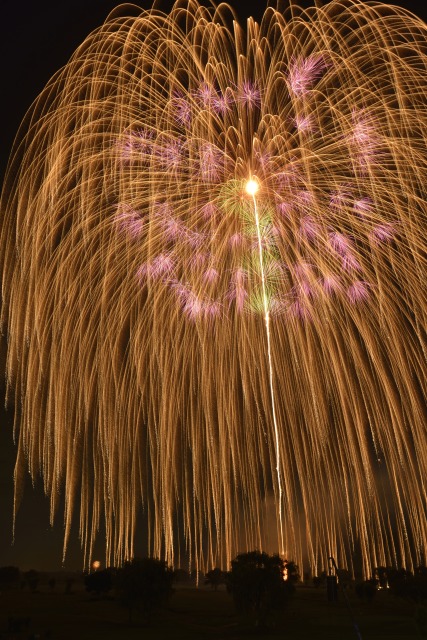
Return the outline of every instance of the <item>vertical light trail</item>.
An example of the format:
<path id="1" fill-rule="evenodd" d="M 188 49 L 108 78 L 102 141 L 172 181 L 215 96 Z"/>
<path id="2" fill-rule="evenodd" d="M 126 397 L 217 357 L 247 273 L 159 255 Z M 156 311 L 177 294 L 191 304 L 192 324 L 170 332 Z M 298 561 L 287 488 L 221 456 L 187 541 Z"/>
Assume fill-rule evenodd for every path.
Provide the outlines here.
<path id="1" fill-rule="evenodd" d="M 266 329 L 269 376 L 269 384 L 271 400 L 271 405 L 274 429 L 275 443 L 276 470 L 278 493 L 278 510 L 280 534 L 280 551 L 282 555 L 284 554 L 283 533 L 282 508 L 282 497 L 283 493 L 281 480 L 279 435 L 275 404 L 275 398 L 273 380 L 273 372 L 271 350 L 270 319 L 270 315 L 266 287 L 262 245 L 260 223 L 256 198 L 256 194 L 259 188 L 258 182 L 251 178 L 246 184 L 245 188 L 247 193 L 251 196 L 253 202 L 255 222 L 256 226 L 262 289 L 262 295 L 265 325 Z"/>
<path id="2" fill-rule="evenodd" d="M 170 11 L 113 12 L 53 78 L 32 106 L 16 137 L 0 200 L 1 326 L 6 349 L 7 398 L 18 407 L 14 425 L 19 437 L 15 477 L 15 515 L 28 469 L 34 481 L 41 472 L 53 519 L 61 508 L 60 489 L 64 489 L 65 548 L 72 534 L 72 517 L 79 519 L 85 566 L 89 567 L 101 519 L 105 520 L 106 565 L 132 557 L 140 507 L 147 554 L 180 564 L 181 552 L 199 574 L 217 566 L 226 569 L 235 553 L 259 548 L 280 553 L 279 533 L 272 541 L 268 531 L 281 523 L 286 556 L 315 575 L 326 567 L 332 554 L 340 565 L 369 577 L 376 566 L 415 567 L 424 563 L 427 543 L 426 359 L 427 293 L 425 288 L 427 229 L 427 107 L 427 26 L 405 10 L 372 2 L 335 0 L 307 11 L 294 5 L 283 13 L 269 7 L 261 21 L 239 26 L 231 6 L 178 0 Z M 275 526 L 265 491 L 273 483 Z M 259 415 L 269 415 L 268 439 L 259 427 Z M 256 186 L 252 197 L 244 188 L 252 175 Z M 260 241 L 256 240 L 253 195 Z M 258 251 L 263 270 L 263 296 Z M 267 344 L 271 378 L 268 384 Z"/>

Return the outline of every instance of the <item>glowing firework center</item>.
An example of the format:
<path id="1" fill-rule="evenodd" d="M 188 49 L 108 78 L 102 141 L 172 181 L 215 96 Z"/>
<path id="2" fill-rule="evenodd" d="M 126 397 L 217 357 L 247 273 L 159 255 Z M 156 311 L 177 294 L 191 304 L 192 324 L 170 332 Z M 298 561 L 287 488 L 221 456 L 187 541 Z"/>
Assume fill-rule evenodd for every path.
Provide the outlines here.
<path id="1" fill-rule="evenodd" d="M 376 566 L 415 566 L 426 561 L 427 519 L 423 480 L 427 475 L 426 436 L 426 255 L 427 204 L 426 199 L 426 25 L 404 10 L 374 3 L 334 2 L 305 11 L 294 6 L 283 15 L 269 7 L 260 25 L 249 19 L 244 31 L 227 6 L 205 8 L 191 0 L 185 9 L 177 3 L 169 15 L 150 10 L 131 17 L 114 13 L 76 52 L 70 62 L 55 76 L 32 110 L 31 129 L 20 131 L 5 184 L 2 206 L 1 250 L 3 275 L 2 327 L 8 332 L 7 388 L 20 408 L 16 491 L 18 497 L 27 465 L 34 477 L 41 471 L 53 516 L 59 505 L 59 487 L 65 487 L 65 548 L 76 508 L 80 510 L 80 531 L 87 563 L 102 519 L 106 527 L 106 567 L 133 556 L 138 511 L 142 509 L 148 553 L 178 565 L 188 563 L 202 570 L 228 563 L 237 551 L 247 549 L 285 550 L 289 558 L 319 574 L 331 556 L 351 570 L 359 562 L 368 576 Z"/>
<path id="2" fill-rule="evenodd" d="M 245 186 L 245 190 L 247 194 L 251 196 L 255 196 L 259 189 L 259 185 L 258 181 L 252 178 L 246 182 Z"/>

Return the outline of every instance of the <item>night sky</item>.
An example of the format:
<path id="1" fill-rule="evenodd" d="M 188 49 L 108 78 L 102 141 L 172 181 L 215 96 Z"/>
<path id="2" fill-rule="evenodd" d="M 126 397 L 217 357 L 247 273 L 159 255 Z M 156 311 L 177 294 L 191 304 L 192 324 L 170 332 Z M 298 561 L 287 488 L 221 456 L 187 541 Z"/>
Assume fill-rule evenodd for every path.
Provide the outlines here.
<path id="1" fill-rule="evenodd" d="M 2 0 L 0 13 L 2 34 L 0 41 L 0 68 L 2 80 L 0 107 L 1 114 L 0 175 L 2 180 L 7 159 L 16 131 L 26 111 L 53 73 L 66 63 L 73 52 L 89 33 L 103 22 L 111 10 L 120 3 L 116 0 L 61 0 L 54 4 L 43 0 L 20 2 L 13 0 Z M 54 528 L 49 527 L 49 501 L 43 496 L 42 480 L 32 489 L 29 479 L 17 520 L 15 545 L 12 545 L 12 523 L 13 471 L 15 450 L 12 439 L 12 415 L 0 410 L 0 566 L 14 564 L 22 569 L 57 570 L 61 568 L 62 550 L 62 524 L 60 511 Z M 80 569 L 83 563 L 76 530 L 71 541 L 65 567 L 71 569 Z M 264 5 L 262 0 L 249 2 L 241 0 L 229 0 L 234 7 L 242 6 L 239 12 L 242 20 L 248 15 L 260 16 Z M 402 0 L 391 3 L 405 7 L 427 21 L 427 5 L 421 1 Z M 160 4 L 160 8 L 167 10 L 173 4 L 169 0 Z M 137 3 L 148 9 L 152 3 L 148 0 Z M 96 551 L 102 559 L 102 541 Z M 0 360 L 3 371 L 4 355 L 2 351 Z M 1 397 L 4 398 L 4 385 L 1 385 Z"/>

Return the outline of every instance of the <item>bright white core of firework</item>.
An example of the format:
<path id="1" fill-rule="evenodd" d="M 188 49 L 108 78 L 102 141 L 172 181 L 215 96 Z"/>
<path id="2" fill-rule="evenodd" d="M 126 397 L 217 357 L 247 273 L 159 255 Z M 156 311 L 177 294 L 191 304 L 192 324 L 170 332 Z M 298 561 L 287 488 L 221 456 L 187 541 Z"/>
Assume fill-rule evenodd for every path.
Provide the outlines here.
<path id="1" fill-rule="evenodd" d="M 254 179 L 249 179 L 246 184 L 245 187 L 246 193 L 251 196 L 254 196 L 257 192 L 259 190 L 259 186 L 258 182 Z"/>

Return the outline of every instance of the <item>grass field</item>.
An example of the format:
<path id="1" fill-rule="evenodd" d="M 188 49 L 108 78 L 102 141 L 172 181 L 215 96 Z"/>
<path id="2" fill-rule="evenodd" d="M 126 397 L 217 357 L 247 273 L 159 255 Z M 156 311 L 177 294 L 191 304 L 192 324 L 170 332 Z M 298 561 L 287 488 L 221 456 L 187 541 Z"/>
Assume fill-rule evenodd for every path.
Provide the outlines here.
<path id="1" fill-rule="evenodd" d="M 135 614 L 133 626 L 128 625 L 128 613 L 114 598 L 95 599 L 85 592 L 83 586 L 76 585 L 72 593 L 66 594 L 59 584 L 52 593 L 42 583 L 34 594 L 24 590 L 4 591 L 0 596 L 0 640 L 21 640 L 50 638 L 55 640 L 240 640 L 255 638 L 259 640 L 279 638 L 297 640 L 353 640 L 357 638 L 349 611 L 341 594 L 338 602 L 327 602 L 325 590 L 299 586 L 294 597 L 278 620 L 276 627 L 267 633 L 258 631 L 250 626 L 248 621 L 236 615 L 231 597 L 223 590 L 215 591 L 205 588 L 182 587 L 178 585 L 167 609 L 155 615 L 150 627 L 145 627 Z M 396 640 L 407 640 L 420 637 L 415 619 L 417 606 L 412 603 L 395 598 L 386 592 L 379 592 L 372 604 L 360 602 L 351 591 L 348 598 L 363 640 L 385 639 Z M 19 632 L 7 632 L 9 616 L 32 619 L 27 630 Z"/>

